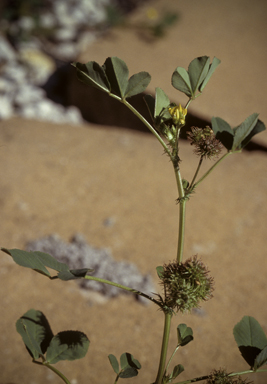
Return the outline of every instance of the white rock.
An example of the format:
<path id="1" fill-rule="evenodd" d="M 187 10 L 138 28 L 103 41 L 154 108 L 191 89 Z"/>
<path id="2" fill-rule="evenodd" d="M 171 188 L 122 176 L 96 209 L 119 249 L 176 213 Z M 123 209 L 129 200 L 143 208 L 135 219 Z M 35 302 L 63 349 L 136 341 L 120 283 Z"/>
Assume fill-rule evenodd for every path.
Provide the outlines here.
<path id="1" fill-rule="evenodd" d="M 13 116 L 14 112 L 12 101 L 10 98 L 5 95 L 0 95 L 0 120 L 5 119 L 11 118 Z"/>
<path id="2" fill-rule="evenodd" d="M 79 51 L 79 45 L 76 43 L 72 43 L 68 42 L 66 43 L 62 43 L 58 45 L 55 46 L 52 51 L 56 57 L 62 60 L 73 60 L 78 55 Z"/>
<path id="3" fill-rule="evenodd" d="M 3 71 L 3 75 L 5 78 L 10 80 L 16 83 L 17 84 L 23 84 L 26 82 L 27 84 L 27 69 L 23 66 L 19 64 L 15 61 L 12 62 L 4 67 Z"/>
<path id="4" fill-rule="evenodd" d="M 1 35 L 0 36 L 0 62 L 6 62 L 17 59 L 16 58 L 16 54 L 14 50 L 7 40 Z"/>
<path id="5" fill-rule="evenodd" d="M 78 108 L 74 106 L 71 106 L 67 108 L 65 112 L 65 118 L 67 123 L 78 125 L 83 123 L 83 119 L 80 111 Z"/>
<path id="6" fill-rule="evenodd" d="M 44 14 L 40 15 L 40 26 L 44 28 L 49 29 L 54 28 L 56 25 L 56 19 L 54 15 L 50 13 L 46 12 L 48 13 L 42 13 Z"/>
<path id="7" fill-rule="evenodd" d="M 55 34 L 55 38 L 60 41 L 65 41 L 74 40 L 77 34 L 77 33 L 76 29 L 72 26 L 71 26 L 67 28 L 60 28 L 56 30 Z"/>
<path id="8" fill-rule="evenodd" d="M 24 86 L 18 88 L 18 91 L 14 99 L 15 104 L 20 107 L 31 103 L 35 103 L 45 98 L 45 91 L 41 88 L 30 85 L 25 84 Z"/>
<path id="9" fill-rule="evenodd" d="M 22 30 L 30 32 L 35 26 L 35 23 L 33 18 L 28 16 L 23 16 L 19 19 L 18 24 L 19 26 Z"/>
<path id="10" fill-rule="evenodd" d="M 19 52 L 19 56 L 23 63 L 27 65 L 28 71 L 27 71 L 30 82 L 36 85 L 42 85 L 46 82 L 48 78 L 56 69 L 56 64 L 54 60 L 44 53 L 39 49 L 29 47 L 25 46 L 26 47 L 21 47 Z"/>
<path id="11" fill-rule="evenodd" d="M 3 77 L 0 77 L 0 94 L 5 95 L 10 97 L 10 98 L 14 96 L 17 90 L 17 85 L 13 82 Z"/>

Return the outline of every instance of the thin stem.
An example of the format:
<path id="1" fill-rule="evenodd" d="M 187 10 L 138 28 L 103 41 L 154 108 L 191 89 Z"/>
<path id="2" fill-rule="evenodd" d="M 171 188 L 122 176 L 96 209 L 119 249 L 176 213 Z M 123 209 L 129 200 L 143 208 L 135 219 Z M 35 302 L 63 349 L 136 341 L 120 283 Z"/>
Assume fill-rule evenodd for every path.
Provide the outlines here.
<path id="1" fill-rule="evenodd" d="M 179 221 L 178 236 L 177 257 L 178 262 L 182 263 L 183 255 L 184 242 L 185 232 L 185 214 L 186 200 L 184 199 L 185 195 L 180 172 L 178 165 L 173 164 L 174 166 L 174 170 L 176 178 L 177 187 L 180 201 L 179 204 Z"/>
<path id="2" fill-rule="evenodd" d="M 86 275 L 84 278 L 84 279 L 96 281 L 106 284 L 114 286 L 118 288 L 123 289 L 132 293 L 137 294 L 151 301 L 161 307 L 162 307 L 162 304 L 158 301 L 152 297 L 140 291 L 123 285 L 107 280 L 104 279 Z"/>
<path id="3" fill-rule="evenodd" d="M 267 372 L 267 369 L 264 369 L 255 371 L 251 370 L 243 371 L 239 372 L 231 373 L 227 376 L 230 376 L 228 377 L 241 375 L 245 374 L 254 373 Z"/>
<path id="4" fill-rule="evenodd" d="M 190 190 L 190 189 L 194 184 L 195 181 L 198 174 L 203 161 L 203 156 L 200 157 L 202 158 L 200 158 L 198 166 L 194 176 L 190 185 L 188 189 Z"/>
<path id="5" fill-rule="evenodd" d="M 111 93 L 109 95 L 114 98 L 121 102 L 133 112 L 133 114 L 135 114 L 154 135 L 163 147 L 166 153 L 171 157 L 171 153 L 167 145 L 150 123 L 130 104 L 127 100 L 119 97 Z"/>
<path id="6" fill-rule="evenodd" d="M 185 109 L 189 109 L 188 108 L 192 100 L 192 98 L 189 98 L 189 99 L 186 104 L 185 107 Z"/>
<path id="7" fill-rule="evenodd" d="M 45 366 L 51 370 L 56 374 L 67 384 L 71 384 L 69 380 L 58 370 L 53 366 L 46 362 L 39 362 L 35 360 L 33 360 L 33 363 L 38 364 L 44 366 Z"/>
<path id="8" fill-rule="evenodd" d="M 261 370 L 256 370 L 258 371 L 249 370 L 238 372 L 231 373 L 226 376 L 232 377 L 235 376 L 240 376 L 246 374 L 254 373 L 267 372 L 267 370 L 263 370 L 265 369 Z M 194 383 L 198 381 L 206 380 L 211 377 L 209 376 L 211 375 L 205 375 L 207 376 L 196 377 L 198 378 L 190 379 L 185 381 L 181 381 L 173 384 L 187 384 Z"/>
<path id="9" fill-rule="evenodd" d="M 165 369 L 166 373 L 167 373 L 169 366 L 173 358 L 180 346 L 180 345 L 179 343 L 176 347 L 169 360 L 166 367 L 166 371 Z"/>
<path id="10" fill-rule="evenodd" d="M 207 375 L 199 377 L 192 379 L 188 380 L 175 383 L 173 384 L 185 384 L 194 383 L 198 381 L 207 380 L 210 376 L 211 375 Z"/>
<path id="11" fill-rule="evenodd" d="M 165 319 L 163 337 L 162 343 L 160 360 L 159 365 L 157 377 L 155 381 L 155 384 L 161 384 L 165 371 L 166 358 L 167 354 L 167 350 L 169 339 L 170 329 L 172 314 L 168 312 L 166 313 L 165 314 Z"/>
<path id="12" fill-rule="evenodd" d="M 194 187 L 195 187 L 201 183 L 214 169 L 217 165 L 229 155 L 235 152 L 228 152 L 224 154 L 210 169 L 195 183 Z"/>

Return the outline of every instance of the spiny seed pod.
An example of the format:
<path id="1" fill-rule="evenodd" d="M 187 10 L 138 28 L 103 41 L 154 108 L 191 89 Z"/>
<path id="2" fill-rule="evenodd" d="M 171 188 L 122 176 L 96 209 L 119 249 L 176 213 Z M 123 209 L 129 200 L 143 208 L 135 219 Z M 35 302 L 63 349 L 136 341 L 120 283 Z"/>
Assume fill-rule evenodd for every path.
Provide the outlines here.
<path id="1" fill-rule="evenodd" d="M 249 382 L 245 379 L 243 379 L 239 376 L 229 376 L 225 370 L 222 369 L 218 370 L 213 370 L 205 384 L 250 384 L 253 382 Z"/>
<path id="2" fill-rule="evenodd" d="M 216 138 L 211 128 L 207 126 L 208 127 L 202 128 L 196 127 L 192 127 L 190 132 L 187 135 L 191 145 L 195 147 L 194 153 L 198 155 L 198 156 L 210 158 L 214 157 L 218 157 L 223 147 L 222 143 Z"/>
<path id="3" fill-rule="evenodd" d="M 194 308 L 199 308 L 199 303 L 202 301 L 206 301 L 212 298 L 213 284 L 213 278 L 207 275 L 209 272 L 201 260 L 195 256 L 187 260 L 183 263 L 179 263 L 178 261 L 171 262 L 163 266 L 160 277 L 161 279 L 161 283 L 164 288 L 165 299 L 163 301 L 164 306 L 169 309 L 183 312 L 190 311 Z"/>

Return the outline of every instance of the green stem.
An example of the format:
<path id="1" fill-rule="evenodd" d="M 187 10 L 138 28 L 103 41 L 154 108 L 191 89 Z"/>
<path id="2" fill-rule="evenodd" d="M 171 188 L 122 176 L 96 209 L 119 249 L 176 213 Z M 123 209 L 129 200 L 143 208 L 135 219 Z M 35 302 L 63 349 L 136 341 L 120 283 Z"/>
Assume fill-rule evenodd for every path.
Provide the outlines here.
<path id="1" fill-rule="evenodd" d="M 162 308 L 162 304 L 158 301 L 152 297 L 140 291 L 123 285 L 107 280 L 104 279 L 86 275 L 84 278 L 84 279 L 96 281 L 106 284 L 114 286 L 118 288 L 123 289 L 127 291 L 132 293 L 137 294 L 151 301 L 156 304 Z"/>
<path id="2" fill-rule="evenodd" d="M 196 378 L 188 380 L 175 383 L 173 384 L 185 384 L 194 383 L 198 381 L 206 380 L 211 376 L 209 375 L 205 375 L 207 376 L 203 376 Z"/>
<path id="3" fill-rule="evenodd" d="M 203 156 L 200 157 L 202 158 L 200 158 L 198 166 L 194 176 L 190 185 L 188 189 L 190 190 L 194 184 L 195 181 L 198 174 L 203 161 Z"/>
<path id="4" fill-rule="evenodd" d="M 195 183 L 194 187 L 195 187 L 201 183 L 215 168 L 217 165 L 229 155 L 235 152 L 228 152 L 224 154 L 210 169 Z"/>
<path id="5" fill-rule="evenodd" d="M 190 379 L 185 381 L 181 381 L 173 384 L 187 384 L 194 383 L 198 381 L 206 380 L 211 377 L 209 376 L 211 375 L 205 375 L 207 376 L 196 377 L 198 378 Z M 238 376 L 240 376 L 246 374 L 254 373 L 267 372 L 267 370 L 259 370 L 255 371 L 251 370 L 245 370 L 247 371 L 236 372 L 228 374 L 229 377 Z"/>
<path id="6" fill-rule="evenodd" d="M 133 112 L 133 114 L 137 116 L 146 126 L 154 135 L 163 147 L 166 153 L 171 157 L 171 153 L 168 147 L 164 141 L 150 123 L 126 100 L 111 93 L 109 95 L 114 98 L 121 102 Z"/>
<path id="7" fill-rule="evenodd" d="M 176 353 L 180 346 L 180 344 L 178 344 L 175 349 L 170 358 L 166 366 L 166 374 L 168 371 L 168 369 L 171 362 Z"/>
<path id="8" fill-rule="evenodd" d="M 258 370 L 256 371 L 250 370 L 238 372 L 228 374 L 229 377 L 234 376 L 242 375 L 245 374 L 254 373 L 267 372 L 267 369 L 261 369 L 263 370 Z"/>
<path id="9" fill-rule="evenodd" d="M 33 360 L 33 363 L 38 364 L 44 366 L 45 366 L 51 370 L 56 374 L 67 384 L 71 384 L 69 380 L 58 370 L 53 366 L 46 362 L 40 362 Z"/>
<path id="10" fill-rule="evenodd" d="M 186 200 L 184 199 L 185 195 L 180 172 L 178 165 L 177 165 L 173 163 L 177 186 L 180 201 L 179 204 L 179 221 L 178 236 L 177 257 L 178 262 L 181 263 L 183 258 L 184 239 L 185 233 L 185 214 Z"/>
<path id="11" fill-rule="evenodd" d="M 160 359 L 158 371 L 156 380 L 154 384 L 161 384 L 165 371 L 166 358 L 167 354 L 167 349 L 169 340 L 170 328 L 171 323 L 172 313 L 166 312 L 165 315 L 165 319 L 163 336 Z"/>

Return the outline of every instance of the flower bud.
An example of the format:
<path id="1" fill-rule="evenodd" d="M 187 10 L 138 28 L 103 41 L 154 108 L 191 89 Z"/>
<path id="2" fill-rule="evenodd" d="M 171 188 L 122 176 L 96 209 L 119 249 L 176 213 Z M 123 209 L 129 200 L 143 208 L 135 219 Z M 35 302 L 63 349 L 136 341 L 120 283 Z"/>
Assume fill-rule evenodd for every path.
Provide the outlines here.
<path id="1" fill-rule="evenodd" d="M 168 110 L 172 118 L 174 124 L 177 125 L 184 125 L 185 123 L 185 117 L 187 113 L 187 109 L 183 108 L 182 107 L 180 103 L 179 106 L 170 107 Z"/>

